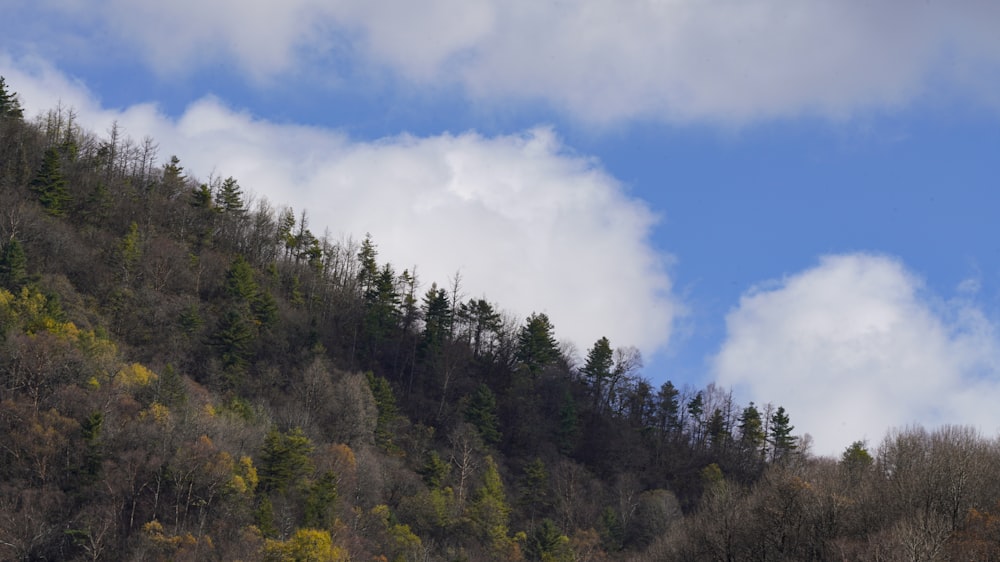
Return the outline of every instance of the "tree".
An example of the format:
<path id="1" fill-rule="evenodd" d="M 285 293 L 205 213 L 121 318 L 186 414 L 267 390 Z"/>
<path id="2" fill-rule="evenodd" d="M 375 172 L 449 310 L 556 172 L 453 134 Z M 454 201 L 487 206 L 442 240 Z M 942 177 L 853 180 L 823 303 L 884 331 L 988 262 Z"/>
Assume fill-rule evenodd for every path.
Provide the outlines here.
<path id="1" fill-rule="evenodd" d="M 51 146 L 45 153 L 41 166 L 31 184 L 31 189 L 38 197 L 39 202 L 49 215 L 60 217 L 65 215 L 72 198 L 67 188 L 67 183 L 62 172 L 61 155 L 57 148 Z"/>
<path id="2" fill-rule="evenodd" d="M 660 388 L 657 395 L 657 412 L 658 422 L 660 430 L 663 435 L 669 435 L 679 433 L 681 426 L 680 415 L 679 392 L 674 386 L 671 381 L 667 381 Z"/>
<path id="3" fill-rule="evenodd" d="M 260 484 L 266 491 L 284 492 L 296 485 L 313 470 L 310 458 L 314 448 L 310 440 L 306 437 L 301 428 L 297 427 L 286 433 L 273 429 L 266 436 L 261 454 L 261 464 L 259 472 Z"/>
<path id="4" fill-rule="evenodd" d="M 739 418 L 740 441 L 741 445 L 750 450 L 758 450 L 764 443 L 766 437 L 760 412 L 756 407 L 752 401 L 748 406 L 744 408 Z"/>
<path id="5" fill-rule="evenodd" d="M 547 315 L 543 313 L 532 313 L 519 332 L 516 359 L 529 374 L 533 378 L 537 377 L 543 369 L 559 358 L 558 345 L 554 336 L 554 329 Z"/>
<path id="6" fill-rule="evenodd" d="M 469 509 L 469 517 L 478 535 L 489 543 L 492 551 L 501 556 L 510 553 L 517 545 L 509 534 L 509 527 L 510 509 L 507 503 L 503 485 L 496 463 L 491 456 L 487 456 L 485 460 L 486 465 L 482 477 L 482 486 L 477 490 L 475 498 Z"/>
<path id="7" fill-rule="evenodd" d="M 465 419 L 475 427 L 485 443 L 493 445 L 499 443 L 501 436 L 497 414 L 497 408 L 496 397 L 487 385 L 481 383 L 473 393 L 465 410 Z"/>
<path id="8" fill-rule="evenodd" d="M 17 93 L 9 91 L 4 77 L 0 75 L 0 119 L 8 119 L 23 120 L 23 110 L 20 104 Z"/>
<path id="9" fill-rule="evenodd" d="M 376 376 L 371 372 L 367 372 L 366 376 L 378 410 L 378 414 L 375 432 L 375 443 L 387 451 L 393 451 L 397 448 L 393 442 L 394 432 L 394 426 L 399 414 L 395 396 L 389 383 L 384 377 Z"/>
<path id="10" fill-rule="evenodd" d="M 527 538 L 526 553 L 529 560 L 545 562 L 570 562 L 575 560 L 570 544 L 569 538 L 562 534 L 553 522 L 546 517 Z"/>
<path id="11" fill-rule="evenodd" d="M 797 448 L 794 436 L 790 433 L 794 430 L 794 426 L 790 425 L 790 420 L 784 408 L 779 406 L 772 416 L 769 430 L 772 448 L 772 459 L 775 461 L 780 461 L 784 459 Z"/>
<path id="12" fill-rule="evenodd" d="M 219 190 L 216 194 L 216 208 L 225 214 L 232 215 L 240 215 L 245 212 L 242 191 L 236 180 L 232 177 L 228 177 L 222 184 Z"/>
<path id="13" fill-rule="evenodd" d="M 602 337 L 595 343 L 588 353 L 586 361 L 581 373 L 590 387 L 593 397 L 595 410 L 599 411 L 602 403 L 606 384 L 611 375 L 614 364 L 614 355 L 609 341 L 606 337 Z"/>
<path id="14" fill-rule="evenodd" d="M 28 279 L 27 268 L 27 259 L 21 243 L 17 238 L 12 238 L 4 245 L 2 253 L 0 253 L 0 288 L 6 288 L 12 292 L 18 292 Z"/>

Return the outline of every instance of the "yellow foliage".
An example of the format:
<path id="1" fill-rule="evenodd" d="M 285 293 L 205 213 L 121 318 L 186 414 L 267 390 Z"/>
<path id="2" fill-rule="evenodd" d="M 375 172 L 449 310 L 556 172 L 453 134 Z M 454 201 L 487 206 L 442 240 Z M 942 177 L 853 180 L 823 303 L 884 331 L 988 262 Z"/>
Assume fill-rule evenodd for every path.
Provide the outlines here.
<path id="1" fill-rule="evenodd" d="M 168 407 L 158 402 L 153 402 L 147 410 L 143 411 L 140 415 L 140 419 L 151 417 L 157 425 L 166 425 L 170 420 L 171 413 Z"/>
<path id="2" fill-rule="evenodd" d="M 344 548 L 334 545 L 329 532 L 315 529 L 299 529 L 288 541 L 265 540 L 264 549 L 264 559 L 269 562 L 347 562 L 351 559 Z"/>
<path id="3" fill-rule="evenodd" d="M 206 403 L 203 408 L 203 412 L 209 417 L 214 417 L 217 415 L 217 411 L 215 407 L 210 403 Z"/>
<path id="4" fill-rule="evenodd" d="M 146 367 L 138 363 L 132 363 L 120 369 L 116 375 L 114 380 L 117 385 L 128 387 L 134 387 L 147 386 L 159 377 Z"/>
<path id="5" fill-rule="evenodd" d="M 234 468 L 230 486 L 233 490 L 243 494 L 251 495 L 257 487 L 259 480 L 256 468 L 253 466 L 252 459 L 245 455 L 240 458 L 239 462 Z"/>
<path id="6" fill-rule="evenodd" d="M 154 519 L 143 525 L 142 530 L 147 540 L 170 559 L 182 553 L 189 552 L 193 549 L 198 549 L 199 545 L 209 550 L 213 548 L 213 542 L 209 536 L 203 536 L 200 540 L 191 533 L 186 533 L 178 535 L 170 535 L 166 533 L 164 527 L 158 520 Z"/>

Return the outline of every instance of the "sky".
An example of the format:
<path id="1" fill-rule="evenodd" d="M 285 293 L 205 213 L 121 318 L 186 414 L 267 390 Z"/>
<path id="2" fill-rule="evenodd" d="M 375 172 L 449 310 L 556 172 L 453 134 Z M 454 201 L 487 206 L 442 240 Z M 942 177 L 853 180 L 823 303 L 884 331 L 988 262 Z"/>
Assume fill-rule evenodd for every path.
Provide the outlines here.
<path id="1" fill-rule="evenodd" d="M 714 381 L 741 402 L 785 406 L 797 433 L 809 433 L 816 454 L 836 455 L 856 439 L 875 447 L 891 427 L 968 423 L 993 438 L 1000 428 L 1000 229 L 996 228 L 1000 113 L 1000 4 L 983 0 L 790 2 L 786 0 L 426 0 L 418 3 L 395 0 L 6 0 L 0 19 L 0 71 L 32 117 L 60 105 L 73 108 L 82 126 L 104 135 L 115 122 L 133 139 L 155 138 L 161 162 L 176 154 L 191 178 L 234 177 L 254 196 L 307 213 L 311 230 L 339 239 L 373 236 L 382 258 L 401 270 L 416 265 L 421 283 L 451 286 L 457 273 L 464 296 L 487 298 L 520 318 L 544 311 L 580 361 L 598 337 L 643 351 L 643 377 L 696 390 Z"/>

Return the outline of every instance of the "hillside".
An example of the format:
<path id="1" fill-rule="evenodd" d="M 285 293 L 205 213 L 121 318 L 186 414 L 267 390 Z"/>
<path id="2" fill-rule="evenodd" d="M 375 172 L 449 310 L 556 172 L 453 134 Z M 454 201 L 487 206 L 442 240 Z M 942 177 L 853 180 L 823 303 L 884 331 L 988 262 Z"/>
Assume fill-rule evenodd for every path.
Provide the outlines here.
<path id="1" fill-rule="evenodd" d="M 963 427 L 897 430 L 872 453 L 859 441 L 838 460 L 812 457 L 784 407 L 737 403 L 726 389 L 655 386 L 640 375 L 640 353 L 601 338 L 578 366 L 557 345 L 557 327 L 541 312 L 519 320 L 484 298 L 468 298 L 458 279 L 428 281 L 379 260 L 377 241 L 358 232 L 358 239 L 333 240 L 312 234 L 307 213 L 248 195 L 235 177 L 190 178 L 176 155 L 161 163 L 154 138 L 136 142 L 115 127 L 104 135 L 80 129 L 71 110 L 58 107 L 34 122 L 26 121 L 12 88 L 0 85 L 0 560 L 605 560 L 1000 559 L 998 520 L 1000 445 Z"/>

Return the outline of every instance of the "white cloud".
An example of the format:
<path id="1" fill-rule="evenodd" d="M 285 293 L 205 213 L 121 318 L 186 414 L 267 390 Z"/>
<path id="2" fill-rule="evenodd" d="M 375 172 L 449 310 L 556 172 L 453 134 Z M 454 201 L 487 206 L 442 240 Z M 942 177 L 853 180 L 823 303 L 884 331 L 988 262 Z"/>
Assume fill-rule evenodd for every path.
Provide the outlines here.
<path id="1" fill-rule="evenodd" d="M 210 96 L 191 105 L 177 120 L 166 117 L 153 105 L 140 105 L 120 110 L 105 109 L 81 84 L 73 82 L 43 62 L 24 63 L 0 56 L 0 71 L 22 96 L 29 114 L 53 107 L 58 100 L 77 109 L 81 125 L 102 133 L 115 121 L 134 138 L 149 134 L 160 143 L 161 160 L 177 153 L 187 172 L 203 179 L 211 173 L 238 178 L 243 187 L 276 203 L 309 210 L 311 230 L 319 236 L 327 226 L 334 237 L 373 235 L 383 260 L 391 261 L 400 271 L 415 264 L 426 287 L 433 281 L 446 285 L 459 270 L 467 297 L 484 296 L 523 317 L 534 311 L 549 313 L 559 337 L 570 340 L 583 350 L 605 334 L 617 345 L 635 345 L 650 354 L 668 342 L 674 317 L 680 312 L 666 267 L 671 258 L 651 247 L 649 235 L 657 219 L 644 203 L 632 197 L 593 160 L 571 153 L 550 128 L 538 128 L 507 136 L 485 137 L 474 132 L 421 138 L 405 135 L 358 143 L 338 132 L 320 128 L 272 123 L 231 109 Z"/>
<path id="2" fill-rule="evenodd" d="M 1000 42 L 995 31 L 1000 20 L 1000 4 L 982 1 L 924 2 L 845 0 L 834 2 L 789 2 L 785 0 L 554 1 L 516 0 L 434 0 L 418 3 L 395 0 L 215 0 L 106 0 L 96 3 L 62 0 L 40 0 L 32 13 L 39 21 L 66 20 L 50 36 L 34 25 L 20 41 L 62 44 L 75 28 L 84 37 L 104 36 L 120 56 L 114 40 L 123 41 L 168 77 L 192 67 L 234 63 L 256 79 L 302 70 L 312 74 L 336 73 L 341 62 L 353 67 L 382 66 L 420 85 L 458 84 L 475 98 L 489 100 L 543 100 L 583 120 L 600 123 L 647 117 L 671 121 L 708 121 L 729 124 L 810 114 L 836 118 L 873 108 L 891 108 L 946 91 L 1000 106 L 996 82 L 1000 67 Z M 74 51 L 83 46 L 75 36 Z"/>
<path id="3" fill-rule="evenodd" d="M 714 373 L 720 385 L 733 386 L 737 394 L 747 400 L 786 406 L 797 432 L 811 433 L 819 454 L 839 454 L 849 443 L 863 438 L 876 446 L 889 428 L 918 423 L 930 426 L 944 423 L 977 425 L 986 432 L 1000 431 L 1000 417 L 995 406 L 1000 397 L 1000 346 L 992 325 L 971 302 L 962 300 L 944 301 L 928 296 L 921 281 L 898 261 L 884 256 L 856 254 L 825 257 L 812 269 L 748 292 L 726 319 L 728 336 L 714 362 Z"/>

